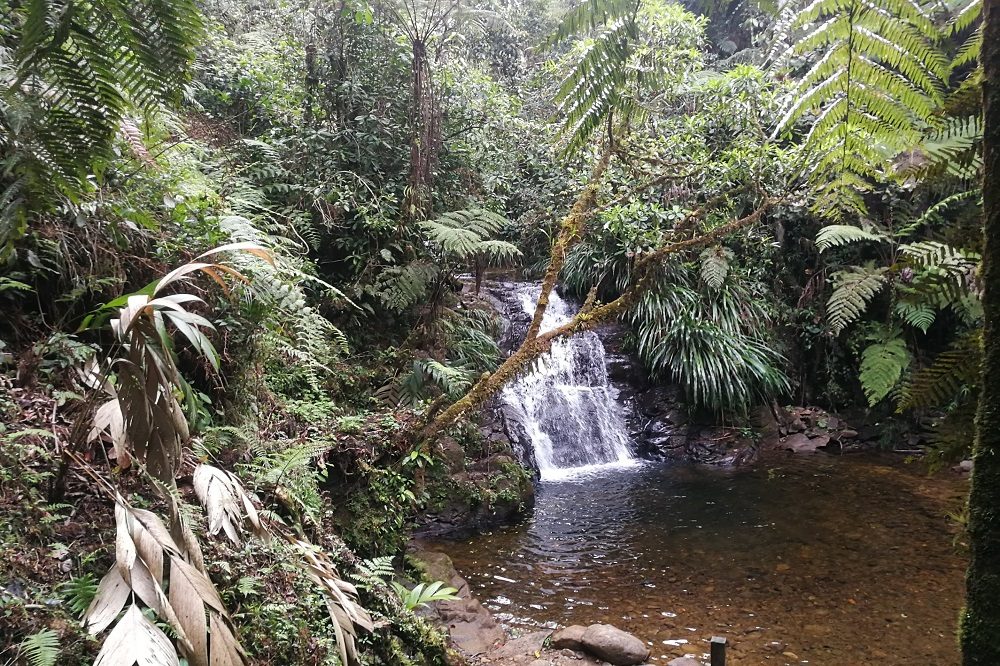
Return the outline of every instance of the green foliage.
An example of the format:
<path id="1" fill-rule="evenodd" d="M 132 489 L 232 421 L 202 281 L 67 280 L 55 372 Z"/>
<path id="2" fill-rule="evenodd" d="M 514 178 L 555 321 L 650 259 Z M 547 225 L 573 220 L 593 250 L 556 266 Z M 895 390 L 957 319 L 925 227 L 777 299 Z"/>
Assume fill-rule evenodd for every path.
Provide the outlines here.
<path id="1" fill-rule="evenodd" d="M 430 241 L 439 245 L 445 254 L 463 260 L 478 256 L 485 258 L 489 263 L 498 263 L 510 260 L 521 255 L 517 247 L 507 242 L 492 239 L 507 223 L 506 219 L 499 215 L 483 209 L 469 209 L 446 213 L 435 220 L 418 223 Z"/>
<path id="2" fill-rule="evenodd" d="M 870 302 L 886 285 L 886 268 L 870 266 L 857 266 L 834 273 L 832 277 L 833 290 L 827 302 L 828 320 L 833 334 L 837 335 L 862 315 Z"/>
<path id="3" fill-rule="evenodd" d="M 393 587 L 399 596 L 405 608 L 411 611 L 437 601 L 445 601 L 458 600 L 457 589 L 446 585 L 441 580 L 429 583 L 420 583 L 408 590 L 399 583 L 393 582 Z"/>
<path id="4" fill-rule="evenodd" d="M 873 342 L 862 351 L 859 378 L 870 407 L 876 405 L 896 387 L 911 361 L 908 349 L 898 330 L 887 330 L 869 337 Z"/>
<path id="5" fill-rule="evenodd" d="M 898 406 L 900 410 L 913 409 L 927 409 L 945 405 L 954 400 L 965 391 L 973 391 L 978 386 L 982 355 L 981 348 L 981 330 L 976 329 L 958 338 L 950 348 L 937 355 L 931 364 L 912 373 Z"/>
<path id="6" fill-rule="evenodd" d="M 439 274 L 438 267 L 428 260 L 417 260 L 402 267 L 391 267 L 382 272 L 377 281 L 375 287 L 376 292 L 384 307 L 391 311 L 398 312 L 403 312 L 422 302 L 425 297 L 430 286 Z"/>
<path id="7" fill-rule="evenodd" d="M 376 578 L 385 581 L 391 578 L 395 573 L 393 565 L 394 556 L 389 555 L 387 556 L 381 556 L 369 559 L 364 559 L 360 560 L 356 563 L 356 567 L 358 575 L 361 579 L 369 579 Z"/>
<path id="8" fill-rule="evenodd" d="M 725 282 L 729 271 L 730 263 L 734 256 L 733 252 L 727 248 L 723 247 L 715 247 L 704 250 L 700 257 L 702 262 L 700 272 L 701 278 L 707 285 L 713 289 L 720 289 Z"/>
<path id="9" fill-rule="evenodd" d="M 5 178 L 0 234 L 0 242 L 5 246 L 25 231 L 10 224 L 14 216 L 8 208 L 28 203 L 13 197 L 9 188 L 24 188 L 33 195 L 53 184 L 75 199 L 88 187 L 88 174 L 100 170 L 113 156 L 114 140 L 131 112 L 151 112 L 160 103 L 178 101 L 196 46 L 203 34 L 200 13 L 192 0 L 152 0 L 135 6 L 115 0 L 100 0 L 83 4 L 61 1 L 34 0 L 19 4 L 8 16 L 17 27 L 12 59 L 15 64 L 0 80 L 3 90 L 0 120 L 5 128 L 5 139 L 0 141 L 6 155 L 5 172 L 17 171 L 23 178 L 12 183 Z"/>
<path id="10" fill-rule="evenodd" d="M 53 629 L 43 629 L 25 638 L 20 644 L 18 652 L 20 656 L 24 658 L 29 666 L 55 666 L 61 654 L 59 636 Z"/>
<path id="11" fill-rule="evenodd" d="M 756 400 L 763 400 L 788 390 L 788 382 L 780 368 L 783 359 L 765 339 L 761 323 L 768 321 L 768 315 L 741 285 L 724 285 L 709 294 L 700 293 L 688 283 L 685 275 L 681 274 L 660 279 L 655 287 L 642 294 L 629 319 L 635 328 L 638 354 L 656 377 L 665 377 L 681 385 L 693 403 L 718 411 L 743 410 Z"/>
<path id="12" fill-rule="evenodd" d="M 885 0 L 873 5 L 859 0 L 819 0 L 807 3 L 789 2 L 783 11 L 795 16 L 776 38 L 782 42 L 791 31 L 799 31 L 790 48 L 776 62 L 780 69 L 797 65 L 793 58 L 805 58 L 810 65 L 799 77 L 777 129 L 786 131 L 802 121 L 809 126 L 804 145 L 812 156 L 808 177 L 817 195 L 811 209 L 825 217 L 839 219 L 846 215 L 862 215 L 867 211 L 863 197 L 874 185 L 894 179 L 894 157 L 919 143 L 924 126 L 935 123 L 934 115 L 950 73 L 950 63 L 937 46 L 940 34 L 932 19 L 930 7 L 900 0 Z"/>
<path id="13" fill-rule="evenodd" d="M 590 33 L 573 55 L 573 60 L 554 97 L 561 120 L 561 134 L 567 141 L 562 154 L 574 155 L 582 150 L 597 130 L 609 122 L 625 119 L 643 120 L 647 115 L 644 98 L 662 93 L 667 83 L 683 80 L 689 73 L 684 65 L 693 65 L 698 59 L 697 47 L 702 39 L 703 23 L 679 5 L 651 0 L 612 0 L 608 2 L 586 1 L 569 11 L 548 41 L 550 46 L 564 42 L 572 37 Z"/>
<path id="14" fill-rule="evenodd" d="M 96 594 L 98 587 L 98 582 L 91 573 L 86 573 L 82 575 L 73 577 L 61 585 L 61 589 L 62 595 L 70 609 L 78 616 L 82 615 L 92 602 Z"/>
<path id="15" fill-rule="evenodd" d="M 853 243 L 865 241 L 883 242 L 889 240 L 884 234 L 877 230 L 867 230 L 851 225 L 830 225 L 823 228 L 817 233 L 815 241 L 817 249 L 821 252 L 831 248 L 847 245 Z"/>

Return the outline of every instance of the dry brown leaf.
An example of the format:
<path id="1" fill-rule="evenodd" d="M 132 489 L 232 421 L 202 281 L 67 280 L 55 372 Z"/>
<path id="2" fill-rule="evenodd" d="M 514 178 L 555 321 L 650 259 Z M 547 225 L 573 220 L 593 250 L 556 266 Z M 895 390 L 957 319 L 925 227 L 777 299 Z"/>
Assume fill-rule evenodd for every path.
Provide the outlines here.
<path id="1" fill-rule="evenodd" d="M 248 522 L 255 533 L 266 540 L 271 535 L 264 528 L 253 501 L 240 482 L 233 474 L 206 464 L 201 464 L 194 470 L 194 485 L 196 493 L 207 512 L 209 521 L 209 534 L 216 535 L 222 530 L 232 542 L 238 545 L 241 543 L 240 532 L 244 520 Z"/>
<path id="2" fill-rule="evenodd" d="M 171 562 L 169 593 L 169 601 L 175 612 L 179 623 L 190 640 L 190 649 L 183 650 L 192 666 L 208 666 L 208 637 L 204 603 L 190 576 L 190 572 L 184 570 L 185 565 L 198 576 L 203 575 L 177 558 Z"/>
<path id="3" fill-rule="evenodd" d="M 105 641 L 95 661 L 94 666 L 162 666 L 179 666 L 177 655 L 169 638 L 157 627 L 145 617 L 139 607 L 133 604 L 114 628 Z"/>
<path id="4" fill-rule="evenodd" d="M 196 494 L 206 510 L 209 523 L 208 533 L 213 536 L 224 530 L 229 539 L 238 546 L 241 542 L 238 526 L 242 521 L 241 504 L 242 488 L 229 477 L 225 472 L 207 464 L 201 464 L 194 469 L 193 482 Z"/>
<path id="5" fill-rule="evenodd" d="M 350 666 L 359 663 L 355 645 L 356 627 L 372 632 L 374 625 L 370 615 L 356 600 L 356 588 L 342 580 L 329 558 L 312 544 L 296 539 L 289 539 L 289 543 L 300 555 L 304 562 L 304 569 L 308 577 L 319 585 L 324 594 L 336 637 L 342 662 Z"/>
<path id="6" fill-rule="evenodd" d="M 119 572 L 117 566 L 113 566 L 101 581 L 98 587 L 93 600 L 85 612 L 83 617 L 82 624 L 91 635 L 99 634 L 112 624 L 124 607 L 130 595 L 130 589 Z"/>
<path id="7" fill-rule="evenodd" d="M 244 666 L 246 656 L 243 650 L 227 622 L 216 613 L 210 613 L 211 651 L 210 666 Z"/>

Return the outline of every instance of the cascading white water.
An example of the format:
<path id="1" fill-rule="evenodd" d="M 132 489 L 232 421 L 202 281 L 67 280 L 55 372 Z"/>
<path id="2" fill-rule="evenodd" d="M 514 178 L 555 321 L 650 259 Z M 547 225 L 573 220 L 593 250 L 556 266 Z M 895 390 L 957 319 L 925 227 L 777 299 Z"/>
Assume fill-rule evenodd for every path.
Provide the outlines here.
<path id="1" fill-rule="evenodd" d="M 564 479 L 601 466 L 633 464 L 625 422 L 608 378 L 604 347 L 598 335 L 589 331 L 553 342 L 550 352 L 538 360 L 532 371 L 504 389 L 502 398 L 523 429 L 533 448 L 541 480 Z M 543 333 L 569 321 L 573 313 L 569 305 L 553 291 L 541 327 Z M 529 316 L 533 313 L 540 286 L 520 288 L 517 293 L 520 305 Z"/>

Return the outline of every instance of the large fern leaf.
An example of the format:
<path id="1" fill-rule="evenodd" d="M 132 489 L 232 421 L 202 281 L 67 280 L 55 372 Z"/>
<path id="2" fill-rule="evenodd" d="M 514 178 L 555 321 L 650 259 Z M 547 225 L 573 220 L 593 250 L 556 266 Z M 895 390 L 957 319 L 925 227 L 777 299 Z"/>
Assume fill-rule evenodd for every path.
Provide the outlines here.
<path id="1" fill-rule="evenodd" d="M 778 127 L 779 132 L 801 122 L 809 123 L 806 145 L 815 160 L 809 176 L 817 194 L 812 208 L 821 215 L 835 219 L 865 212 L 863 193 L 873 185 L 892 178 L 894 170 L 892 159 L 918 142 L 923 127 L 932 124 L 951 66 L 936 44 L 939 32 L 924 5 L 903 0 L 882 0 L 874 4 L 865 0 L 793 0 L 795 17 L 786 30 L 801 29 L 802 35 L 777 62 L 777 68 L 788 68 L 796 59 L 805 58 L 812 64 L 800 76 Z"/>
<path id="2" fill-rule="evenodd" d="M 463 260 L 477 256 L 481 256 L 496 264 L 521 255 L 517 247 L 510 243 L 490 238 L 507 224 L 506 218 L 484 209 L 468 209 L 446 213 L 435 220 L 422 222 L 419 225 L 431 241 L 439 245 L 445 253 Z"/>
<path id="3" fill-rule="evenodd" d="M 925 409 L 944 406 L 955 398 L 963 387 L 978 385 L 982 359 L 981 340 L 981 329 L 976 329 L 956 340 L 949 349 L 939 354 L 934 360 L 932 364 L 913 373 L 898 405 L 900 411 L 908 409 Z"/>
<path id="4" fill-rule="evenodd" d="M 824 227 L 817 234 L 815 241 L 818 250 L 822 252 L 833 247 L 837 247 L 864 241 L 877 242 L 885 242 L 889 238 L 879 230 L 867 230 L 856 226 L 839 224 Z"/>
<path id="5" fill-rule="evenodd" d="M 863 350 L 860 371 L 860 382 L 870 406 L 874 406 L 887 396 L 899 383 L 903 373 L 910 363 L 910 355 L 905 342 L 896 332 L 887 339 L 879 339 Z"/>
<path id="6" fill-rule="evenodd" d="M 867 308 L 869 302 L 879 293 L 886 283 L 886 267 L 853 267 L 835 273 L 832 278 L 834 288 L 827 304 L 827 317 L 833 334 L 837 335 L 853 322 L 858 319 Z"/>
<path id="7" fill-rule="evenodd" d="M 37 121 L 21 128 L 17 141 L 26 161 L 22 168 L 56 181 L 71 193 L 82 186 L 89 172 L 100 160 L 110 157 L 113 141 L 129 109 L 149 110 L 159 103 L 177 101 L 202 32 L 201 18 L 195 0 L 146 0 L 138 3 L 121 0 L 95 0 L 87 3 L 70 0 L 28 0 L 14 14 L 20 25 L 15 55 L 17 78 L 3 94 L 5 101 L 17 100 L 35 108 Z"/>

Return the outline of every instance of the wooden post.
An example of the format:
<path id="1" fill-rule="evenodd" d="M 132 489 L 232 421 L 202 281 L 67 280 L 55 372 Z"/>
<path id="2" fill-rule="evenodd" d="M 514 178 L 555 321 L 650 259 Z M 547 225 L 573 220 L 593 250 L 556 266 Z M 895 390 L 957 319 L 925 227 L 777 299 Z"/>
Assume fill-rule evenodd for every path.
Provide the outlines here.
<path id="1" fill-rule="evenodd" d="M 726 651 L 727 639 L 724 637 L 712 636 L 710 643 L 710 662 L 711 666 L 725 666 L 726 658 Z"/>

